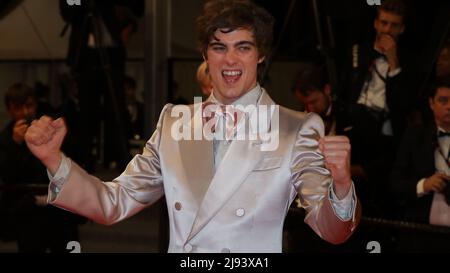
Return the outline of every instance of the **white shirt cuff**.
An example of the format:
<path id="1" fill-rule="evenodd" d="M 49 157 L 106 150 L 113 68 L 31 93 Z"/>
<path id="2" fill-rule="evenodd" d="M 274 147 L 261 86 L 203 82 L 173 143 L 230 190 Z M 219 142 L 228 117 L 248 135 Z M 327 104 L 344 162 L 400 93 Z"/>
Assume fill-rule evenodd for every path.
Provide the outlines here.
<path id="1" fill-rule="evenodd" d="M 424 183 L 426 179 L 427 178 L 425 178 L 421 179 L 417 184 L 416 187 L 417 197 L 421 197 L 427 193 L 424 190 Z"/>
<path id="2" fill-rule="evenodd" d="M 68 158 L 63 154 L 62 155 L 62 159 L 59 167 L 57 171 L 53 177 L 47 169 L 47 174 L 49 178 L 50 181 L 48 198 L 48 202 L 54 201 L 61 190 L 68 177 L 71 167 L 71 160 Z"/>
<path id="3" fill-rule="evenodd" d="M 348 221 L 353 218 L 352 217 L 354 213 L 354 211 L 356 196 L 353 182 L 352 181 L 351 187 L 347 194 L 343 199 L 339 200 L 339 199 L 336 195 L 333 189 L 333 183 L 330 184 L 329 191 L 329 198 L 335 213 L 338 218 L 343 221 Z"/>

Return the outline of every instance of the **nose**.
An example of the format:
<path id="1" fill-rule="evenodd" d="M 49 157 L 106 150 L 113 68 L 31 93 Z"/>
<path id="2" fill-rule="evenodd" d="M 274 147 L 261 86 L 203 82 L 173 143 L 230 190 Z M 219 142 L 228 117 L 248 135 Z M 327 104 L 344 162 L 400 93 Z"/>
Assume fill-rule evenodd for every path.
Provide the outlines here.
<path id="1" fill-rule="evenodd" d="M 228 66 L 232 66 L 237 63 L 237 57 L 235 52 L 233 51 L 235 50 L 229 50 L 226 52 L 225 59 L 226 63 Z"/>
<path id="2" fill-rule="evenodd" d="M 393 28 L 392 24 L 389 23 L 385 25 L 383 31 L 383 33 L 388 34 L 392 36 L 393 35 L 392 31 L 393 33 Z"/>

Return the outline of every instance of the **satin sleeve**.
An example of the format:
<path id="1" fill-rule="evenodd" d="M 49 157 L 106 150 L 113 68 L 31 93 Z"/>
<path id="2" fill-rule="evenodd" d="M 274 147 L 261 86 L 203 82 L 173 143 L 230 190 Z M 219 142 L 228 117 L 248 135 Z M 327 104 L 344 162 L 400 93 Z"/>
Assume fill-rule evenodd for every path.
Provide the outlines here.
<path id="1" fill-rule="evenodd" d="M 164 195 L 163 182 L 160 163 L 159 150 L 159 145 L 161 138 L 161 131 L 163 124 L 164 116 L 171 104 L 167 104 L 162 111 L 155 131 L 144 147 L 142 154 L 137 155 L 131 160 L 122 174 L 110 182 L 104 182 L 95 177 L 90 175 L 79 166 L 73 162 L 68 176 L 56 198 L 51 203 L 51 204 L 84 216 L 96 222 L 107 225 L 115 223 L 133 215 L 154 203 Z"/>
<path id="2" fill-rule="evenodd" d="M 295 143 L 293 147 L 290 165 L 292 183 L 298 194 L 299 198 L 300 206 L 306 210 L 306 215 L 304 220 L 318 235 L 328 242 L 336 244 L 346 241 L 353 231 L 357 223 L 355 208 L 357 201 L 353 189 L 350 208 L 351 217 L 346 217 L 349 221 L 343 221 L 343 218 L 336 212 L 336 208 L 330 197 L 330 193 L 333 183 L 330 171 L 325 168 L 324 158 L 318 147 L 318 141 L 324 134 L 324 127 L 322 119 L 317 114 L 309 113 L 300 127 L 298 131 Z"/>

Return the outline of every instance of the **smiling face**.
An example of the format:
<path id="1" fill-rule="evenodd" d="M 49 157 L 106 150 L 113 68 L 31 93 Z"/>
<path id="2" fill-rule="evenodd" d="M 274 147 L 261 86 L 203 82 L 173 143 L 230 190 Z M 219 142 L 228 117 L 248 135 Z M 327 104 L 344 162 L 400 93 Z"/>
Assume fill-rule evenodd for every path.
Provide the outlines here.
<path id="1" fill-rule="evenodd" d="M 214 97 L 224 104 L 230 104 L 241 97 L 256 86 L 257 80 L 257 65 L 262 62 L 265 58 L 260 56 L 252 33 L 249 29 L 240 28 L 229 32 L 228 29 L 220 29 L 216 30 L 207 48 L 205 57 L 207 61 L 212 82 Z"/>

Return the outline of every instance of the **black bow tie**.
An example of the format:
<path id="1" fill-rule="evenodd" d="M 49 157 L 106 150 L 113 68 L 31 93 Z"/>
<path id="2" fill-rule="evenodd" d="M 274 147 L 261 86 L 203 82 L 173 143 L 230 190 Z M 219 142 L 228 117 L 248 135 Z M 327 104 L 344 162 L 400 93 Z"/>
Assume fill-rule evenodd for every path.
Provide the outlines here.
<path id="1" fill-rule="evenodd" d="M 450 132 L 446 132 L 439 130 L 438 133 L 438 137 L 450 137 Z"/>
<path id="2" fill-rule="evenodd" d="M 372 49 L 372 59 L 375 60 L 379 58 L 387 59 L 386 58 L 386 56 L 378 51 L 374 49 Z"/>

